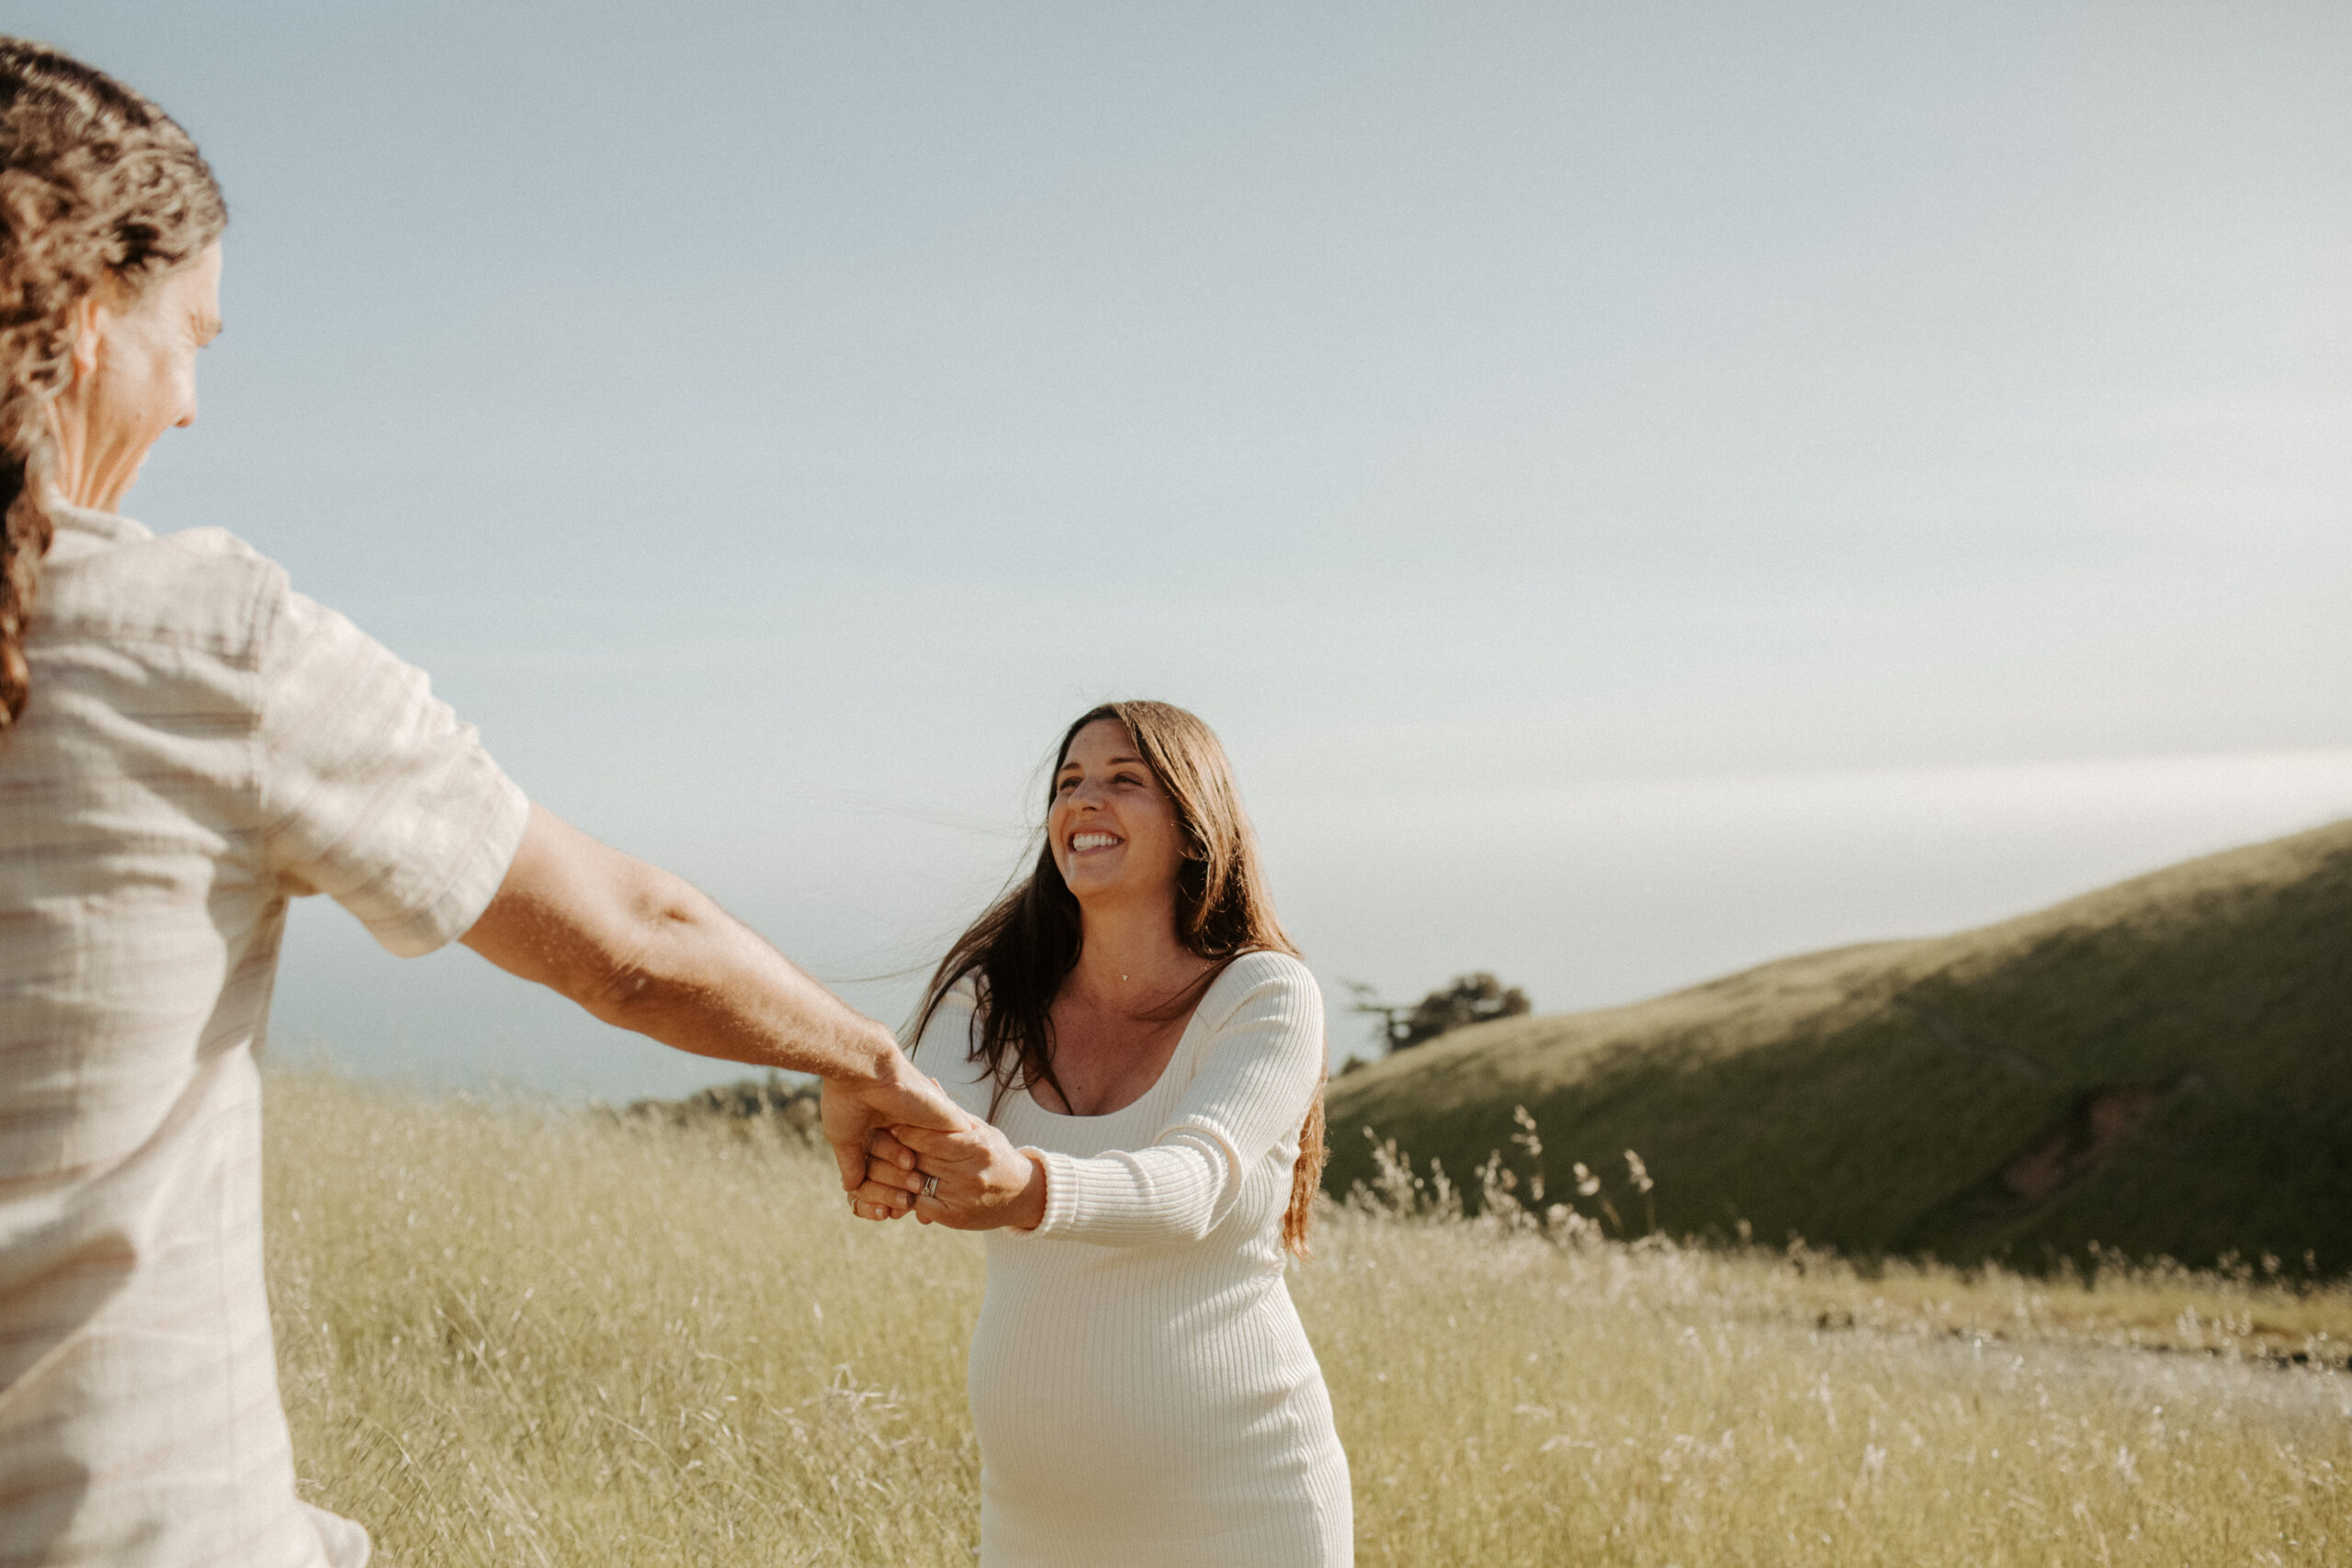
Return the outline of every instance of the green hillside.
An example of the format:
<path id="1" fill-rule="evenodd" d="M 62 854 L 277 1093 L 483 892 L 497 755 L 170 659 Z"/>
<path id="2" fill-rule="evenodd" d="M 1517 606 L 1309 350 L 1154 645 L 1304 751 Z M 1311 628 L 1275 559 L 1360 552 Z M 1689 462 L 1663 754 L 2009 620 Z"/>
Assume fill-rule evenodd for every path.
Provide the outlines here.
<path id="1" fill-rule="evenodd" d="M 1633 1221 L 1622 1150 L 1639 1150 L 1655 1179 L 1657 1226 L 1667 1233 L 1730 1235 L 1744 1218 L 1762 1243 L 1796 1235 L 1852 1253 L 1928 1253 L 1960 1261 L 1996 1256 L 2027 1268 L 2098 1245 L 2203 1264 L 2228 1253 L 2277 1255 L 2300 1274 L 2308 1249 L 2324 1272 L 2352 1270 L 2352 821 L 2178 865 L 2014 920 L 1951 937 L 1870 944 L 1789 959 L 1635 1006 L 1466 1028 L 1332 1082 L 1329 1096 L 1334 1195 L 1374 1171 L 1366 1127 L 1396 1143 L 1423 1172 L 1434 1156 L 1458 1182 L 1498 1147 L 1524 1176 L 1532 1163 L 1510 1143 L 1515 1105 L 1538 1119 L 1552 1201 L 1572 1196 L 1571 1160 L 1611 1178 L 1605 1196 Z"/>

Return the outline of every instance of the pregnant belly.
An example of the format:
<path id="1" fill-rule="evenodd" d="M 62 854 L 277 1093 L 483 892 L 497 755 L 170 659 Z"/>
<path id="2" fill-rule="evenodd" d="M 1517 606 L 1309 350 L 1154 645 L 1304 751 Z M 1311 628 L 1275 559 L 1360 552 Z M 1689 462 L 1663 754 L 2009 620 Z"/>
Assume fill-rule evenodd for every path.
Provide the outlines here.
<path id="1" fill-rule="evenodd" d="M 1318 1369 L 1279 1277 L 1212 1298 L 1174 1303 L 1109 1300 L 1066 1291 L 1024 1292 L 1016 1300 L 992 1287 L 975 1337 L 968 1379 L 989 1499 L 993 1507 L 1048 1511 L 1098 1506 L 1114 1495 L 1129 1515 L 1209 1506 L 1240 1489 L 1261 1495 L 1288 1472 L 1304 1478 L 1334 1437 Z"/>

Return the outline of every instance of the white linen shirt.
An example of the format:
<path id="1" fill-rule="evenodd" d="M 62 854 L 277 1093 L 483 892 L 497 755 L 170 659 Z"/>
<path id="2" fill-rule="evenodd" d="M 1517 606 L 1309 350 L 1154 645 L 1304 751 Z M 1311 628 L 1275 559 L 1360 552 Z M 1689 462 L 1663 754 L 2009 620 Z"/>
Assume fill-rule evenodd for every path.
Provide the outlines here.
<path id="1" fill-rule="evenodd" d="M 53 505 L 58 534 L 43 565 L 28 641 L 30 700 L 18 725 L 0 738 L 0 1566 L 356 1568 L 369 1553 L 364 1529 L 299 1503 L 266 1311 L 261 1234 L 259 1051 L 289 895 L 331 893 L 396 954 L 423 954 L 467 931 L 492 897 L 521 840 L 529 806 L 424 680 L 343 618 L 292 592 L 283 571 L 229 534 L 206 528 L 162 537 L 113 514 Z"/>

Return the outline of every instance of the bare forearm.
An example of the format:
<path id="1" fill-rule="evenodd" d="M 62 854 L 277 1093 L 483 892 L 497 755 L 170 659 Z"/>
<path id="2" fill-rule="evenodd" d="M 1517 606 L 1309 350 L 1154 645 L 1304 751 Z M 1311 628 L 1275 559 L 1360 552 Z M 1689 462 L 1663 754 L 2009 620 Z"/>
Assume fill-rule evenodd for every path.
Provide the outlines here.
<path id="1" fill-rule="evenodd" d="M 637 955 L 576 998 L 599 1019 L 697 1055 L 831 1077 L 861 1079 L 885 1076 L 898 1052 L 888 1029 L 851 1009 L 707 898 L 680 882 L 662 899 L 659 912 L 644 919 L 644 946 Z"/>
<path id="2" fill-rule="evenodd" d="M 536 806 L 500 890 L 463 941 L 502 969 L 556 989 L 606 1022 L 640 1032 L 675 1048 L 712 1057 L 820 1075 L 826 1081 L 820 1114 L 847 1190 L 863 1180 L 867 1138 L 877 1125 L 906 1125 L 956 1132 L 970 1120 L 912 1067 L 884 1026 L 855 1012 L 682 879 L 611 849 Z"/>
<path id="3" fill-rule="evenodd" d="M 682 878 L 606 847 L 536 806 L 520 849 L 497 896 L 464 941 L 501 968 L 559 991 L 604 1021 L 694 1054 L 854 1081 L 897 1078 L 905 1067 L 888 1031 L 849 1008 Z"/>

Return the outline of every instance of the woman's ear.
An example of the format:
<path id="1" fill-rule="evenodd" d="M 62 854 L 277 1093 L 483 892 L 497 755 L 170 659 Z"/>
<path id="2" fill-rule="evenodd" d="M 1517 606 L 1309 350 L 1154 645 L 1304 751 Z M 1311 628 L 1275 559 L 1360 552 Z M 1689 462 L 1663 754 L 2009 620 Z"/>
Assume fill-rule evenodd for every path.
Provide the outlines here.
<path id="1" fill-rule="evenodd" d="M 98 365 L 107 319 L 110 314 L 99 298 L 99 291 L 93 290 L 76 301 L 72 313 L 74 335 L 70 356 L 72 378 L 68 387 L 85 381 L 94 376 Z"/>
<path id="2" fill-rule="evenodd" d="M 46 400 L 43 411 L 51 440 L 62 450 L 74 447 L 80 435 L 79 426 L 101 356 L 101 343 L 110 315 L 95 290 L 76 301 L 68 317 L 73 335 L 65 365 L 64 380 Z"/>

